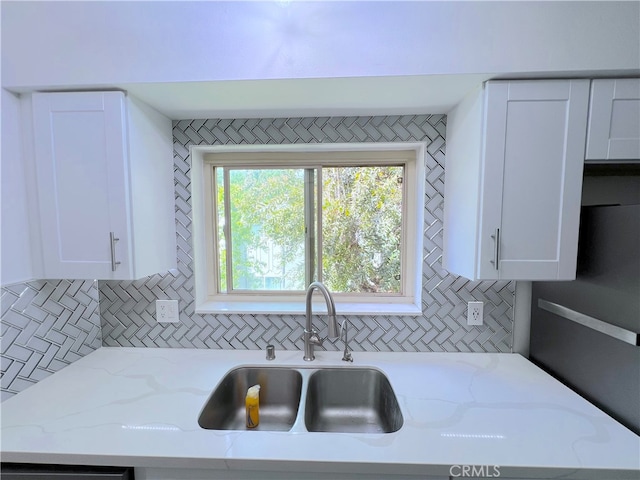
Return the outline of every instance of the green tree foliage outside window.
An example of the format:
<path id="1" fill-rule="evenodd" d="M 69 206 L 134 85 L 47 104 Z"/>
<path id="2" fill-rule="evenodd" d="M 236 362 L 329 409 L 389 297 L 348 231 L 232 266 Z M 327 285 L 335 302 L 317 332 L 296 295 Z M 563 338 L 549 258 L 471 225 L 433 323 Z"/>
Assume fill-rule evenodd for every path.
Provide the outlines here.
<path id="1" fill-rule="evenodd" d="M 308 281 L 305 277 L 305 262 L 312 261 L 317 264 L 317 259 L 310 260 L 305 248 L 305 228 L 317 229 L 316 224 L 305 226 L 305 168 L 264 168 L 228 169 L 228 211 L 225 217 L 224 168 L 218 168 L 217 195 L 219 266 L 221 291 L 226 291 L 227 279 L 227 241 L 232 240 L 232 289 L 255 291 L 275 290 L 296 291 L 304 290 Z M 356 293 L 401 293 L 401 253 L 403 206 L 403 166 L 348 166 L 317 169 L 313 179 L 321 178 L 321 271 L 317 275 L 333 292 Z M 312 193 L 306 195 L 307 201 L 315 201 L 318 186 L 314 185 Z M 228 238 L 224 234 L 225 221 L 229 221 Z"/>
<path id="2" fill-rule="evenodd" d="M 325 283 L 335 292 L 363 293 L 400 293 L 401 260 L 400 251 L 402 228 L 402 167 L 377 167 L 348 167 L 323 169 L 322 224 L 323 244 L 322 264 Z"/>

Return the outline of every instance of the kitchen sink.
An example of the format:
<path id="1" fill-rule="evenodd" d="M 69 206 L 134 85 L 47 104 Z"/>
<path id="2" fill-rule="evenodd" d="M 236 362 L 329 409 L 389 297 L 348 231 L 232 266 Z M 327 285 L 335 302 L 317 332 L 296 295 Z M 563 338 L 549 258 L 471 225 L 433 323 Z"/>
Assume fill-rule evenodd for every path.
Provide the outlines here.
<path id="1" fill-rule="evenodd" d="M 229 372 L 218 385 L 204 406 L 198 419 L 199 425 L 205 429 L 230 430 L 247 430 L 246 421 L 245 398 L 248 388 L 260 383 L 260 418 L 259 425 L 251 430 L 287 431 L 291 429 L 297 417 L 300 401 L 302 385 L 302 376 L 299 371 L 287 368 L 261 367 L 240 367 Z"/>
<path id="2" fill-rule="evenodd" d="M 247 430 L 246 422 L 245 398 L 248 387 L 260 384 L 259 401 L 260 420 L 258 426 L 249 430 L 266 431 L 291 431 L 362 433 L 393 433 L 403 426 L 403 418 L 397 399 L 387 378 L 382 372 L 371 368 L 335 368 L 239 367 L 229 372 L 216 387 L 204 406 L 198 418 L 200 428 L 217 430 Z"/>
<path id="3" fill-rule="evenodd" d="M 383 433 L 390 433 L 399 430 L 404 422 L 396 397 L 386 376 L 378 370 L 370 369 L 321 369 L 312 374 L 309 380 L 305 409 L 305 424 L 308 431 L 313 432 Z"/>

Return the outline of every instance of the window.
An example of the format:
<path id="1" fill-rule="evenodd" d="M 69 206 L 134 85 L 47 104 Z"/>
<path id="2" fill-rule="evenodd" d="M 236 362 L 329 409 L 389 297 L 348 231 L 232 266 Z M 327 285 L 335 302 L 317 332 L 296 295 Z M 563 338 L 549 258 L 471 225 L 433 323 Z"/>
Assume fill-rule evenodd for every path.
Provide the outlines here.
<path id="1" fill-rule="evenodd" d="M 422 225 L 423 144 L 350 144 L 343 145 L 192 147 L 192 176 L 200 172 L 201 179 L 192 181 L 192 190 L 197 312 L 254 312 L 303 313 L 306 286 L 313 281 L 322 281 L 334 295 L 338 309 L 344 313 L 420 313 Z"/>

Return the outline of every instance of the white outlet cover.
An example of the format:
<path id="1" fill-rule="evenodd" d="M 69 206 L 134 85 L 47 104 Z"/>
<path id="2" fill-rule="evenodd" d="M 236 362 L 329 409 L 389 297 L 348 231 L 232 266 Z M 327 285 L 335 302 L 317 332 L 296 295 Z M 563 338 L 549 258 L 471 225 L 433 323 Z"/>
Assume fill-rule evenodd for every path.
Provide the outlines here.
<path id="1" fill-rule="evenodd" d="M 467 325 L 483 325 L 483 302 L 475 301 L 468 302 L 467 321 Z"/>
<path id="2" fill-rule="evenodd" d="M 160 323 L 179 323 L 179 311 L 178 300 L 156 300 L 156 320 Z"/>

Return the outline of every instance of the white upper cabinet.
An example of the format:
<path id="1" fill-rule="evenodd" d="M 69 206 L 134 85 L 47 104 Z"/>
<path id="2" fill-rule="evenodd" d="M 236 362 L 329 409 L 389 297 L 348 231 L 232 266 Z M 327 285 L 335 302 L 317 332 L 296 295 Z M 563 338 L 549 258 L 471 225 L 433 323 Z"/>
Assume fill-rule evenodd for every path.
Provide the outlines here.
<path id="1" fill-rule="evenodd" d="M 34 152 L 38 202 L 38 225 L 31 231 L 39 231 L 42 254 L 42 278 L 98 279 L 130 280 L 165 271 L 176 267 L 176 252 L 171 121 L 146 105 L 119 91 L 103 92 L 38 93 L 32 96 Z"/>
<path id="2" fill-rule="evenodd" d="M 19 97 L 2 88 L 1 131 L 1 196 L 0 207 L 1 233 L 0 278 L 1 284 L 5 285 L 32 280 L 34 277 L 30 238 L 29 222 L 28 193 L 22 139 L 23 134 L 21 104 Z"/>
<path id="3" fill-rule="evenodd" d="M 640 79 L 636 78 L 626 79 L 596 79 L 592 80 L 586 155 L 586 161 L 617 161 L 640 160 Z"/>
<path id="4" fill-rule="evenodd" d="M 540 80 L 536 81 L 493 81 L 458 105 L 448 116 L 444 209 L 443 267 L 450 272 L 474 280 L 567 280 L 575 278 L 581 193 L 590 80 Z"/>

